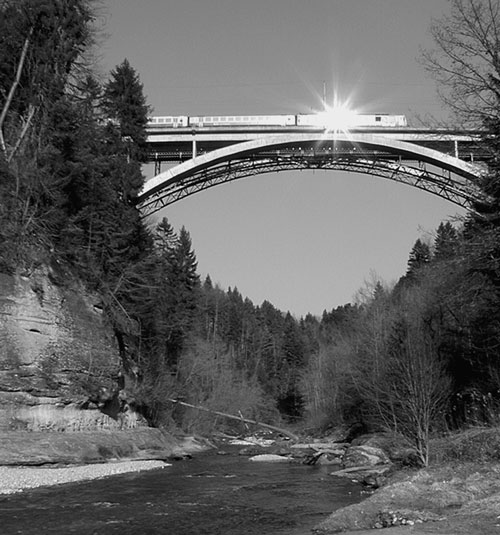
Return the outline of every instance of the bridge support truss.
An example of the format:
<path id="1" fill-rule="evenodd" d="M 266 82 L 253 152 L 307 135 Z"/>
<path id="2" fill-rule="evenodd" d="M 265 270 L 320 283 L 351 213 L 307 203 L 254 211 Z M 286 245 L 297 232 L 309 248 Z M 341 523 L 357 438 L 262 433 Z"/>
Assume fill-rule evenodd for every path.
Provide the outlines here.
<path id="1" fill-rule="evenodd" d="M 481 191 L 468 179 L 456 175 L 452 170 L 429 163 L 412 155 L 380 150 L 376 148 L 362 147 L 338 143 L 324 143 L 305 148 L 291 145 L 281 148 L 265 147 L 261 150 L 248 153 L 235 154 L 230 158 L 193 168 L 189 173 L 181 173 L 173 180 L 166 181 L 162 188 L 151 194 L 141 202 L 140 209 L 145 217 L 181 199 L 214 186 L 246 177 L 289 170 L 330 170 L 356 172 L 381 177 L 413 186 L 439 196 L 463 207 L 469 208 L 472 201 L 482 199 Z"/>

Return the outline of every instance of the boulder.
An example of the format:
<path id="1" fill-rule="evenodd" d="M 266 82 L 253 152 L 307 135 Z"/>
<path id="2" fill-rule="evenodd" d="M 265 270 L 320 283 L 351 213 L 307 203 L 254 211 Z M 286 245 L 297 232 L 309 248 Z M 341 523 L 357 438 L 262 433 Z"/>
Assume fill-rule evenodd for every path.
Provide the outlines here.
<path id="1" fill-rule="evenodd" d="M 316 462 L 316 464 L 322 465 L 339 466 L 342 464 L 342 456 L 329 453 L 325 453 L 319 457 Z"/>
<path id="2" fill-rule="evenodd" d="M 262 462 L 283 463 L 290 463 L 290 458 L 278 455 L 272 454 L 263 454 L 261 455 L 257 455 L 249 458 L 250 461 L 257 462 Z"/>
<path id="3" fill-rule="evenodd" d="M 327 435 L 325 435 L 324 440 L 329 442 L 344 443 L 350 443 L 363 432 L 363 426 L 360 424 L 354 424 L 350 425 L 344 424 L 329 430 Z"/>
<path id="4" fill-rule="evenodd" d="M 364 446 L 352 446 L 348 449 L 343 458 L 343 467 L 348 468 L 362 466 L 364 467 L 369 466 L 374 466 L 384 464 L 389 464 L 390 460 L 387 454 L 381 449 L 376 447 L 363 445 Z"/>
<path id="5" fill-rule="evenodd" d="M 266 451 L 263 447 L 255 445 L 253 445 L 240 449 L 238 453 L 238 454 L 242 456 L 254 456 L 259 455 Z"/>
<path id="6" fill-rule="evenodd" d="M 387 454 L 391 461 L 401 465 L 412 466 L 418 466 L 420 463 L 418 456 L 414 447 L 408 439 L 401 434 L 390 432 L 365 435 L 361 436 L 352 441 L 352 446 L 370 446 L 382 449 Z"/>

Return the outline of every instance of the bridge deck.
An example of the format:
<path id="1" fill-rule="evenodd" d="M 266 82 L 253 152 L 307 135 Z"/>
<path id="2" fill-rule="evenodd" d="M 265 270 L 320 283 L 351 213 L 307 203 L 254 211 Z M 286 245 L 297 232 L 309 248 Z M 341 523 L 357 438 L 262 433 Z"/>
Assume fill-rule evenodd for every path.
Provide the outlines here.
<path id="1" fill-rule="evenodd" d="M 291 126 L 284 127 L 272 126 L 201 127 L 195 128 L 189 127 L 167 128 L 163 126 L 148 127 L 148 149 L 150 161 L 159 162 L 179 162 L 188 160 L 196 156 L 239 143 L 243 143 L 257 139 L 271 138 L 277 135 L 310 134 L 317 134 L 326 142 L 333 140 L 334 134 L 319 128 Z M 365 128 L 352 129 L 348 134 L 355 137 L 359 134 L 368 135 L 381 135 L 388 139 L 402 141 L 433 149 L 447 155 L 451 155 L 466 161 L 481 161 L 487 159 L 487 153 L 482 149 L 480 141 L 482 132 L 477 130 L 467 132 L 449 129 L 413 128 L 404 127 L 396 128 Z"/>

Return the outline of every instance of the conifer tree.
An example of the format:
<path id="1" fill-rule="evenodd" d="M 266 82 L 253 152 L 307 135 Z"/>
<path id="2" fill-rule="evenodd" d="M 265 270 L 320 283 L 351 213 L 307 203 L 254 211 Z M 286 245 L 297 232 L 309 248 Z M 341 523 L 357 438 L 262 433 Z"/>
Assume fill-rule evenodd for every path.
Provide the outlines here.
<path id="1" fill-rule="evenodd" d="M 189 233 L 183 226 L 179 233 L 178 238 L 172 250 L 168 250 L 167 266 L 165 275 L 168 285 L 165 301 L 166 315 L 168 326 L 167 356 L 169 365 L 175 369 L 185 341 L 190 333 L 196 314 L 199 301 L 199 277 L 197 273 L 197 262 Z M 161 231 L 165 231 L 165 224 Z"/>
<path id="2" fill-rule="evenodd" d="M 169 276 L 175 299 L 178 305 L 176 314 L 180 317 L 184 316 L 185 323 L 190 323 L 193 314 L 197 304 L 199 283 L 199 277 L 197 273 L 197 262 L 195 253 L 193 249 L 190 234 L 183 226 L 179 233 L 178 240 L 173 251 Z"/>
<path id="3" fill-rule="evenodd" d="M 147 103 L 139 77 L 126 58 L 116 69 L 111 72 L 111 76 L 105 88 L 103 99 L 103 108 L 108 118 L 117 126 L 119 135 L 129 158 L 138 162 L 146 162 L 146 134 L 145 130 L 150 109 Z"/>
<path id="4" fill-rule="evenodd" d="M 172 226 L 166 217 L 164 217 L 161 222 L 157 224 L 153 237 L 154 249 L 157 255 L 166 260 L 170 259 L 178 243 L 178 238 Z"/>
<path id="5" fill-rule="evenodd" d="M 38 135 L 41 135 L 43 123 L 53 103 L 60 99 L 68 87 L 68 83 L 75 70 L 76 65 L 92 41 L 92 32 L 90 26 L 93 16 L 90 0 L 27 0 L 13 1 L 7 0 L 0 7 L 0 93 L 3 97 L 0 101 L 0 148 L 6 159 L 10 161 L 36 122 Z"/>
<path id="6" fill-rule="evenodd" d="M 451 258 L 456 252 L 458 245 L 458 240 L 457 231 L 449 221 L 445 223 L 441 222 L 437 230 L 434 242 L 434 254 L 433 256 L 435 260 L 443 260 Z"/>
<path id="7" fill-rule="evenodd" d="M 431 258 L 431 254 L 429 246 L 426 243 L 419 239 L 417 239 L 410 253 L 408 263 L 408 268 L 406 273 L 406 277 L 410 279 L 415 277 L 421 268 L 429 263 Z"/>

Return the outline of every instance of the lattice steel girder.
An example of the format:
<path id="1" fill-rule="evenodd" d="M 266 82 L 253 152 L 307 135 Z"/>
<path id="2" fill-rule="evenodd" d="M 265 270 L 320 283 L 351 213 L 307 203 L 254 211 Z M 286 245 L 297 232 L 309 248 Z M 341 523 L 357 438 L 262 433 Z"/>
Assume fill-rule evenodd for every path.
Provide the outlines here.
<path id="1" fill-rule="evenodd" d="M 139 206 L 143 216 L 148 216 L 165 207 L 183 198 L 216 185 L 255 175 L 290 170 L 303 170 L 312 169 L 357 172 L 385 178 L 413 186 L 446 199 L 460 206 L 469 208 L 470 202 L 484 198 L 480 190 L 470 183 L 455 179 L 452 173 L 444 169 L 432 166 L 421 160 L 403 163 L 400 155 L 377 151 L 365 151 L 359 155 L 352 151 L 319 151 L 314 150 L 292 150 L 268 150 L 220 162 L 192 173 L 177 180 L 143 201 Z"/>

